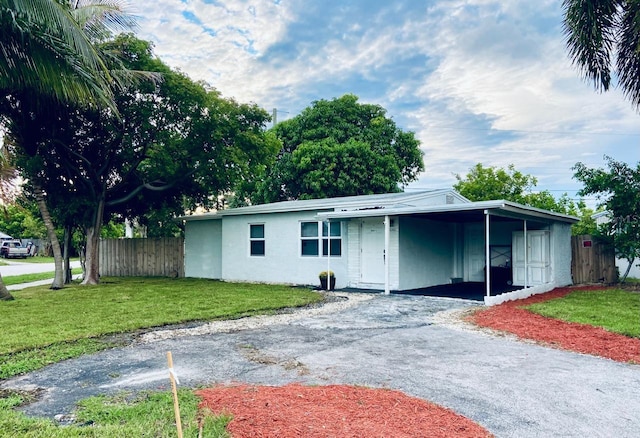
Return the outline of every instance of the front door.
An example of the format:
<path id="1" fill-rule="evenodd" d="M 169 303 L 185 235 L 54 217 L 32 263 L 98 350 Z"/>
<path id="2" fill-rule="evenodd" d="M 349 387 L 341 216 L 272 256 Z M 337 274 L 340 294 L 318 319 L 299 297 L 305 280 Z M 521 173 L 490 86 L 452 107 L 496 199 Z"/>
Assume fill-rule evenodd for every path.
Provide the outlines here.
<path id="1" fill-rule="evenodd" d="M 549 282 L 550 270 L 550 239 L 549 232 L 544 230 L 527 231 L 527 245 L 525 245 L 524 238 L 524 232 L 514 232 L 512 242 L 513 272 L 513 284 L 520 286 L 531 286 L 543 284 Z M 525 261 L 525 250 L 527 257 Z"/>
<path id="2" fill-rule="evenodd" d="M 361 224 L 361 283 L 384 285 L 385 279 L 385 269 L 384 264 L 385 260 L 384 233 L 384 223 L 382 219 L 371 219 L 363 220 Z"/>
<path id="3" fill-rule="evenodd" d="M 485 282 L 484 271 L 486 254 L 484 238 L 484 228 L 483 224 L 470 223 L 465 225 L 465 258 L 464 263 L 465 277 L 465 281 L 474 282 Z"/>

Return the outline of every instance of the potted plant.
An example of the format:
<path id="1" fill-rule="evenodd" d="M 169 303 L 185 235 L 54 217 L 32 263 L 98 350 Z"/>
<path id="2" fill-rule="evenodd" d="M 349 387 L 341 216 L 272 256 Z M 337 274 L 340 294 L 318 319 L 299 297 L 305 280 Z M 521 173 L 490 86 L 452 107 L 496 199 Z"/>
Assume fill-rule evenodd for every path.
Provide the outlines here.
<path id="1" fill-rule="evenodd" d="M 335 276 L 333 271 L 323 271 L 319 273 L 319 278 L 322 290 L 327 290 L 327 284 L 329 284 L 329 286 L 328 290 L 334 290 L 335 288 L 335 283 L 336 281 Z M 329 277 L 329 283 L 326 282 Z"/>

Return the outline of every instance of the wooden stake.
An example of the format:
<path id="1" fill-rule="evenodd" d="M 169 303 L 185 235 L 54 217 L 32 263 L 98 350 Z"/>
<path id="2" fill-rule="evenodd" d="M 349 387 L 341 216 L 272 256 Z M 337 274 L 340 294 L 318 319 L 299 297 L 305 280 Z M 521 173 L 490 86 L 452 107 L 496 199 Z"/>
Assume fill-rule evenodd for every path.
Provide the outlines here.
<path id="1" fill-rule="evenodd" d="M 177 430 L 178 438 L 183 438 L 183 433 L 181 423 L 179 404 L 177 390 L 175 372 L 174 374 L 172 355 L 170 351 L 167 354 L 167 359 L 170 373 L 169 373 L 172 389 L 174 404 L 174 410 Z"/>

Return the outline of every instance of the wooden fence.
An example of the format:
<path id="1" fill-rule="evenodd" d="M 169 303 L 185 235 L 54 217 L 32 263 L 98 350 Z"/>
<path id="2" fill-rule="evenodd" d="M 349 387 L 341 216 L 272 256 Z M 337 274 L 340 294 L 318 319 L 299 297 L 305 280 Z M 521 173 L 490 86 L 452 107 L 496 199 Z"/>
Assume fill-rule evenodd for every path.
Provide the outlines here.
<path id="1" fill-rule="evenodd" d="M 175 277 L 184 277 L 184 238 L 141 238 L 139 239 L 101 239 L 99 246 L 100 268 L 100 275 L 121 277 L 130 276 L 152 276 Z"/>
<path id="2" fill-rule="evenodd" d="M 587 235 L 581 235 L 577 236 L 572 236 L 572 272 L 574 284 L 603 283 L 615 283 L 618 279 L 618 275 L 615 263 L 615 252 L 613 246 L 606 243 L 593 236 Z"/>

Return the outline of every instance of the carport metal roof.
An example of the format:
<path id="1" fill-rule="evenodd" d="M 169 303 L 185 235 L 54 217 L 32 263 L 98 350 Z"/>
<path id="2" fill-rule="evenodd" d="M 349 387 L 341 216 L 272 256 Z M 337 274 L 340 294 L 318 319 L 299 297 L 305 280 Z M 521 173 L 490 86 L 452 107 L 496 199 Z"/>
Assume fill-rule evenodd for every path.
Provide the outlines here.
<path id="1" fill-rule="evenodd" d="M 495 200 L 454 204 L 414 207 L 369 208 L 331 211 L 327 212 L 321 212 L 317 214 L 318 219 L 342 219 L 387 216 L 429 216 L 439 220 L 472 221 L 479 221 L 486 214 L 513 219 L 542 221 L 547 222 L 552 222 L 556 221 L 568 223 L 574 223 L 580 220 L 575 217 L 527 206 L 504 200 Z"/>

